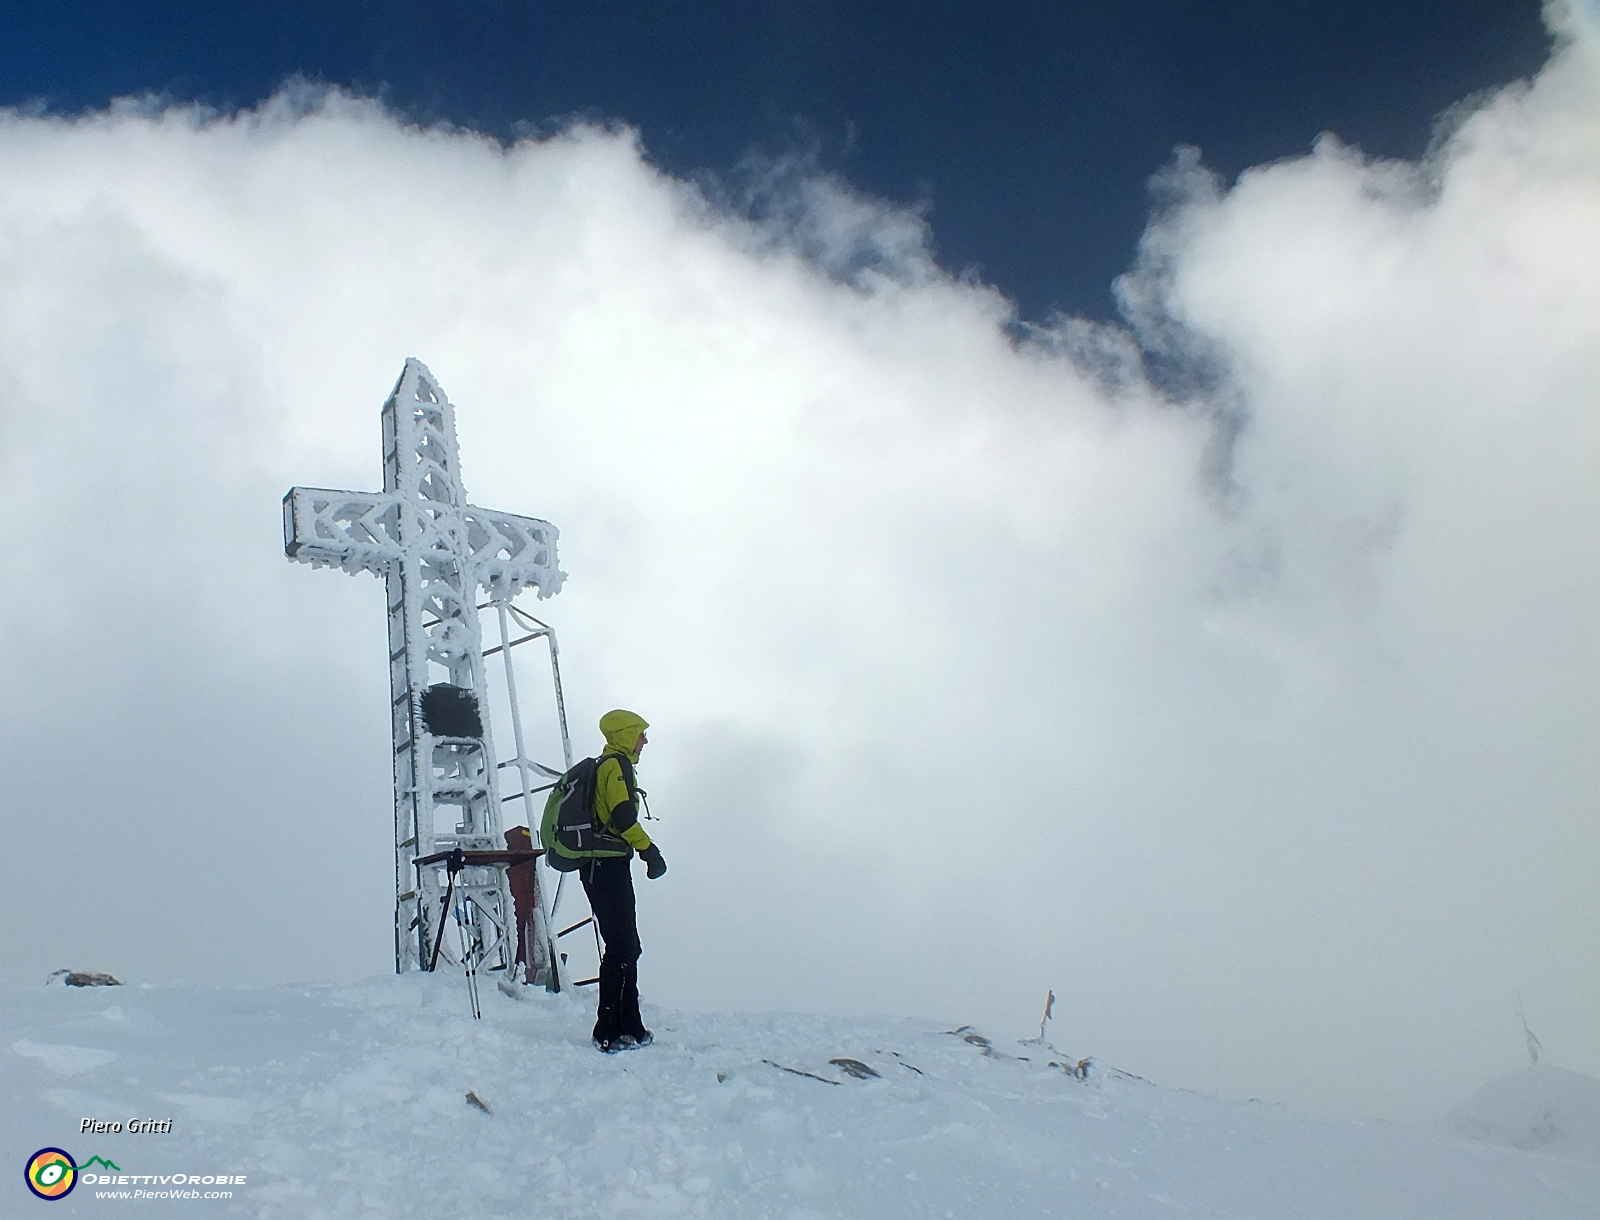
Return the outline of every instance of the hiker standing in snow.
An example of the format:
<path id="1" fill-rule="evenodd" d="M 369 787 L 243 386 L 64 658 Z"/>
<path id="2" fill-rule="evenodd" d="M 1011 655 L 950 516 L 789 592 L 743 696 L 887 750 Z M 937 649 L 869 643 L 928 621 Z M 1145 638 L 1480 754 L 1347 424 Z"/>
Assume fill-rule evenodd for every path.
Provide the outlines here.
<path id="1" fill-rule="evenodd" d="M 647 722 L 633 712 L 619 709 L 607 713 L 598 722 L 607 744 L 597 761 L 593 815 L 598 828 L 593 850 L 578 869 L 605 947 L 599 970 L 599 1003 L 593 1037 L 596 1047 L 606 1053 L 650 1044 L 653 1034 L 643 1026 L 639 1005 L 636 963 L 641 953 L 630 861 L 635 850 L 647 866 L 647 877 L 655 880 L 666 872 L 665 860 L 639 821 L 640 804 L 634 769 L 646 741 Z"/>

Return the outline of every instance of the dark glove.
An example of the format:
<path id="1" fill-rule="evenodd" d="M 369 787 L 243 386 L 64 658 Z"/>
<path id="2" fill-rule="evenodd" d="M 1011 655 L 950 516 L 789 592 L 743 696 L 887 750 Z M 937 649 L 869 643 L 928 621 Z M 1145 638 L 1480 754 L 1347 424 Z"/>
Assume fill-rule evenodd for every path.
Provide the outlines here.
<path id="1" fill-rule="evenodd" d="M 657 879 L 665 874 L 667 870 L 667 865 L 658 847 L 653 844 L 639 853 L 640 857 L 647 866 L 647 878 L 652 880 Z"/>

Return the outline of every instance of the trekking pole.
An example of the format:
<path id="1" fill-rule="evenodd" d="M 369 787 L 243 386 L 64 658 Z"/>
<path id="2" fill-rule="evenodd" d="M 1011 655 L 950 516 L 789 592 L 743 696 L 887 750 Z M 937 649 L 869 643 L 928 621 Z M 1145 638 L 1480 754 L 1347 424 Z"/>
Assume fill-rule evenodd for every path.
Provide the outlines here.
<path id="1" fill-rule="evenodd" d="M 464 896 L 463 902 L 456 907 L 454 913 L 458 929 L 458 938 L 461 948 L 463 964 L 466 976 L 470 1003 L 474 1019 L 481 1019 L 481 1010 L 478 996 L 476 974 L 477 956 L 474 951 L 473 934 L 469 930 L 469 920 L 466 913 L 471 899 Z"/>

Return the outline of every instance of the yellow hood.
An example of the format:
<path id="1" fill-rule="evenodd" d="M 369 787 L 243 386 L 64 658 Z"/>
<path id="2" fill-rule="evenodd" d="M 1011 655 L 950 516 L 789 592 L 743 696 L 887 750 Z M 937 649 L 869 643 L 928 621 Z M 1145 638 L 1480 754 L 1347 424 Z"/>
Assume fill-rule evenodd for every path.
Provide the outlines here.
<path id="1" fill-rule="evenodd" d="M 617 708 L 600 717 L 599 726 L 610 749 L 626 756 L 633 762 L 638 762 L 637 744 L 639 736 L 647 730 L 649 724 L 636 713 Z"/>

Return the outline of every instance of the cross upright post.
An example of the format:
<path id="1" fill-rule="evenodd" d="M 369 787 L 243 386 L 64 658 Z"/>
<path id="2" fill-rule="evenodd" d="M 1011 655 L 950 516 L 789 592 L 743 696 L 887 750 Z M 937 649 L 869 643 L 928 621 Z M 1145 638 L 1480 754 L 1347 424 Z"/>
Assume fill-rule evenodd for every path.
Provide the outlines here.
<path id="1" fill-rule="evenodd" d="M 293 487 L 283 499 L 285 550 L 291 560 L 381 575 L 386 581 L 395 805 L 395 971 L 432 968 L 434 951 L 453 956 L 441 938 L 442 868 L 414 866 L 414 860 L 458 848 L 470 851 L 504 850 L 498 776 L 488 716 L 478 597 L 480 588 L 499 606 L 531 587 L 543 598 L 558 593 L 565 578 L 556 561 L 557 528 L 548 522 L 468 505 L 461 481 L 453 405 L 426 366 L 410 358 L 382 411 L 384 490 L 376 493 Z M 517 941 L 510 893 L 503 867 L 469 867 L 455 876 L 454 889 L 480 957 L 510 968 Z M 532 975 L 551 969 L 546 936 L 528 945 Z M 518 753 L 525 789 L 528 765 Z"/>

